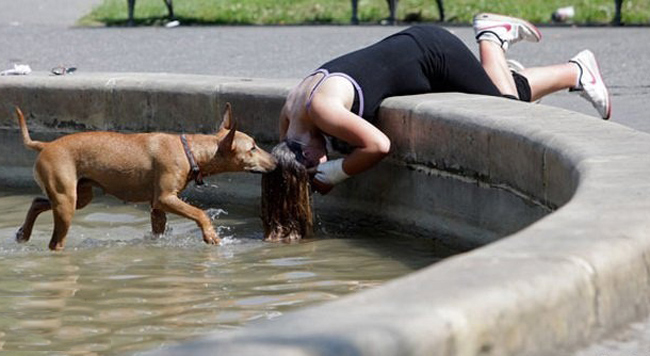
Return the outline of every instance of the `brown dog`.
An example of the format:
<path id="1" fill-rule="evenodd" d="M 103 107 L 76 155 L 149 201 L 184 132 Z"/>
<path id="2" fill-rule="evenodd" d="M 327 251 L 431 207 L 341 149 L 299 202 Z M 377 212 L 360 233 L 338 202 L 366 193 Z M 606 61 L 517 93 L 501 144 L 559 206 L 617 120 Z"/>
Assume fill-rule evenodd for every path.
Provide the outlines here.
<path id="1" fill-rule="evenodd" d="M 65 239 L 75 210 L 85 207 L 93 198 L 92 186 L 96 186 L 124 201 L 131 202 L 149 202 L 151 206 L 151 221 L 153 234 L 164 234 L 167 212 L 174 213 L 196 221 L 202 231 L 204 241 L 209 244 L 216 244 L 220 241 L 210 221 L 205 212 L 182 201 L 178 195 L 193 178 L 200 184 L 201 177 L 218 173 L 244 171 L 259 173 L 271 172 L 276 166 L 275 159 L 267 152 L 259 148 L 251 137 L 236 130 L 229 102 L 225 110 L 220 128 L 216 135 L 177 135 L 162 133 L 125 134 L 110 132 L 85 132 L 68 135 L 51 142 L 32 141 L 22 112 L 16 108 L 24 145 L 40 152 L 34 166 L 35 179 L 48 198 L 35 198 L 28 212 L 25 222 L 16 235 L 17 242 L 25 242 L 29 240 L 35 220 L 40 213 L 53 209 L 54 229 L 49 246 L 50 250 L 60 250 L 64 248 Z"/>

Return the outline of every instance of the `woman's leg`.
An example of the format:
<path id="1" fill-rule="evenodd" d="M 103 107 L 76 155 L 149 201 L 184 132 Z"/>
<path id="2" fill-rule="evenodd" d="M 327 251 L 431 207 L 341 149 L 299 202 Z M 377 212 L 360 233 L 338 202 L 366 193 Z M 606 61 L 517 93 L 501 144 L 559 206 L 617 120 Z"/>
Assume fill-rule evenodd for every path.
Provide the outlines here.
<path id="1" fill-rule="evenodd" d="M 609 119 L 611 115 L 611 100 L 609 92 L 602 78 L 598 64 L 593 54 L 589 50 L 584 50 L 572 58 L 569 63 L 557 65 L 528 69 L 518 73 L 527 79 L 531 100 L 534 101 L 548 94 L 565 89 L 573 89 L 578 92 L 596 108 L 603 119 Z M 474 19 L 474 28 L 479 48 L 482 65 L 487 74 L 503 95 L 519 98 L 516 84 L 510 73 L 505 56 L 507 49 L 513 44 L 523 40 L 537 42 L 541 39 L 541 35 L 535 26 L 521 19 L 492 14 L 479 14 Z"/>
<path id="2" fill-rule="evenodd" d="M 609 119 L 611 115 L 611 99 L 608 88 L 604 82 L 597 62 L 592 52 L 588 50 L 583 50 L 574 57 L 570 59 L 568 63 L 549 66 L 529 68 L 519 70 L 515 76 L 523 76 L 528 83 L 527 85 L 530 89 L 531 101 L 535 101 L 546 95 L 562 90 L 568 89 L 577 93 L 592 104 L 599 113 L 603 119 Z"/>
<path id="3" fill-rule="evenodd" d="M 541 34 L 535 26 L 524 20 L 516 18 L 493 14 L 486 13 L 475 16 L 474 21 L 474 27 L 476 39 L 479 45 L 479 50 L 481 62 L 484 69 L 497 88 L 499 89 L 502 95 L 517 98 L 519 97 L 516 86 L 509 69 L 506 60 L 505 53 L 510 46 L 520 41 L 538 42 L 541 38 Z"/>
<path id="4" fill-rule="evenodd" d="M 481 63 L 485 71 L 502 95 L 513 96 L 511 97 L 519 98 L 516 86 L 507 64 L 505 53 L 499 45 L 491 41 L 479 41 L 479 51 Z"/>
<path id="5" fill-rule="evenodd" d="M 535 101 L 549 94 L 562 90 L 570 89 L 577 86 L 580 72 L 579 67 L 574 63 L 568 63 L 548 66 L 527 68 L 519 72 L 522 75 L 527 78 L 530 86 L 532 101 Z"/>

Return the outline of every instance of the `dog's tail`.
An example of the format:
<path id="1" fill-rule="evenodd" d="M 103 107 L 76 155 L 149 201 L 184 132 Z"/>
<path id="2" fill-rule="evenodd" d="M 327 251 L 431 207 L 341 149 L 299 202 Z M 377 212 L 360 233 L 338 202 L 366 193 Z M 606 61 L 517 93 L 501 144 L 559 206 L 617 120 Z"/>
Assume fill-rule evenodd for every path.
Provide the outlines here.
<path id="1" fill-rule="evenodd" d="M 33 149 L 40 152 L 45 147 L 45 143 L 40 141 L 35 141 L 31 139 L 26 123 L 24 116 L 21 110 L 17 106 L 15 109 L 16 111 L 20 127 L 23 139 L 23 142 L 26 147 Z"/>

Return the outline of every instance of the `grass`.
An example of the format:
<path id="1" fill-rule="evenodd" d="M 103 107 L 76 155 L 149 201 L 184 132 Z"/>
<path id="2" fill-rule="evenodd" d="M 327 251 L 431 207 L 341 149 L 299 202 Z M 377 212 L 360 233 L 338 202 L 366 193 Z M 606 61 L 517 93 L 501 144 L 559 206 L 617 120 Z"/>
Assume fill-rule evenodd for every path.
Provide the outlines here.
<path id="1" fill-rule="evenodd" d="M 175 0 L 174 7 L 177 19 L 184 25 L 238 24 L 253 25 L 333 24 L 349 24 L 351 15 L 351 0 Z M 524 18 L 536 23 L 551 23 L 550 16 L 555 9 L 569 5 L 574 5 L 576 14 L 572 23 L 581 24 L 609 24 L 614 16 L 614 0 L 444 0 L 446 21 L 451 23 L 468 24 L 474 14 L 481 12 L 495 12 Z M 104 0 L 101 4 L 93 9 L 91 13 L 80 20 L 78 24 L 88 26 L 97 25 L 118 26 L 127 24 L 127 0 Z M 429 22 L 440 20 L 435 0 L 400 0 L 398 8 L 398 20 L 411 19 L 418 21 Z M 135 11 L 135 22 L 139 25 L 162 25 L 166 20 L 167 11 L 162 0 L 137 0 Z M 650 0 L 624 0 L 623 5 L 623 23 L 650 25 Z M 359 0 L 359 18 L 362 23 L 376 23 L 388 16 L 388 9 L 385 0 Z"/>

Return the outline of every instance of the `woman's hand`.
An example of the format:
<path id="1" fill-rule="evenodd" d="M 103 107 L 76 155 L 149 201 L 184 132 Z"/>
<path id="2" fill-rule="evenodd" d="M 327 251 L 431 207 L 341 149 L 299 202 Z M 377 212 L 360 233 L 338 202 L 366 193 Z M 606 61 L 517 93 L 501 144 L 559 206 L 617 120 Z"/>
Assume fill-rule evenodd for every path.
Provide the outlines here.
<path id="1" fill-rule="evenodd" d="M 317 166 L 309 169 L 308 171 L 309 175 L 313 174 L 311 181 L 313 189 L 323 194 L 327 194 L 334 186 L 350 177 L 343 169 L 344 158 L 340 158 L 339 159 L 331 160 L 321 163 Z"/>
<path id="2" fill-rule="evenodd" d="M 316 191 L 322 195 L 326 195 L 327 194 L 333 189 L 334 185 L 329 184 L 322 182 L 315 178 L 311 178 L 311 186 L 314 191 Z"/>
<path id="3" fill-rule="evenodd" d="M 310 183 L 312 190 L 324 195 L 328 194 L 335 186 L 332 184 L 326 183 L 319 180 L 315 177 L 318 172 L 318 166 L 315 166 L 307 169 L 307 171 L 310 177 Z"/>

